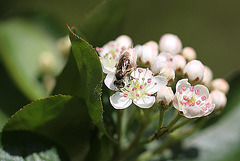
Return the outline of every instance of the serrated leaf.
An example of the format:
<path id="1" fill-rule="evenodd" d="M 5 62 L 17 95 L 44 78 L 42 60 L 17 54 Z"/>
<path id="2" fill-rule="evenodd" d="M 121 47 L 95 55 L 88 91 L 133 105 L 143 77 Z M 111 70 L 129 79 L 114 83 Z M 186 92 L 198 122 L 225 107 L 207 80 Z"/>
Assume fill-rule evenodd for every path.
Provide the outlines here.
<path id="1" fill-rule="evenodd" d="M 84 158 L 87 151 L 86 147 L 88 146 L 89 142 L 89 137 L 91 129 L 91 121 L 88 115 L 86 105 L 82 99 L 70 96 L 60 95 L 49 97 L 48 98 L 36 101 L 24 107 L 11 117 L 2 131 L 26 130 L 36 132 L 58 143 L 67 151 L 71 158 L 71 160 L 75 159 L 80 160 Z"/>
<path id="2" fill-rule="evenodd" d="M 109 136 L 107 132 L 106 131 L 103 121 L 103 109 L 101 101 L 101 97 L 102 77 L 102 70 L 100 60 L 96 52 L 92 47 L 90 44 L 89 44 L 84 40 L 78 36 L 69 28 L 70 33 L 70 38 L 72 45 L 72 50 L 76 60 L 79 73 L 79 89 L 77 89 L 77 95 L 81 98 L 85 100 L 86 106 L 87 104 L 89 114 L 92 119 L 94 123 L 102 132 L 108 136 Z"/>
<path id="3" fill-rule="evenodd" d="M 43 71 L 40 64 L 40 59 L 43 53 L 50 53 L 53 57 L 55 66 L 53 67 L 54 69 L 53 73 L 58 72 L 63 64 L 63 61 L 56 47 L 56 43 L 54 38 L 45 30 L 39 26 L 24 19 L 19 19 L 10 19 L 6 21 L 2 21 L 0 24 L 0 52 L 2 60 L 4 64 L 10 75 L 21 90 L 27 97 L 33 100 L 45 97 L 49 94 L 44 84 L 40 80 Z"/>
<path id="4" fill-rule="evenodd" d="M 121 24 L 122 21 L 125 13 L 125 9 L 128 3 L 128 0 L 103 0 L 86 18 L 82 23 L 79 30 L 85 35 L 87 39 L 92 45 L 97 46 L 101 46 L 103 45 L 110 40 L 114 39 L 118 34 L 120 30 Z"/>
<path id="5" fill-rule="evenodd" d="M 9 132 L 4 132 L 1 137 L 0 150 L 0 160 L 9 161 L 30 161 L 34 160 L 45 161 L 65 161 L 69 160 L 69 159 L 65 151 L 53 142 L 48 139 L 47 139 L 40 135 L 35 134 L 30 132 L 22 131 L 13 131 Z"/>

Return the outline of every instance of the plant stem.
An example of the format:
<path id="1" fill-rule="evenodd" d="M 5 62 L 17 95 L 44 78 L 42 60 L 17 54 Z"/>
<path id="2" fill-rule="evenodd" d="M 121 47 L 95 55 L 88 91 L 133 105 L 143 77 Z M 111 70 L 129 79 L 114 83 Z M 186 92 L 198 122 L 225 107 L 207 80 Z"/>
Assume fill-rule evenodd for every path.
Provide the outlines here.
<path id="1" fill-rule="evenodd" d="M 118 145 L 119 151 L 122 147 L 122 122 L 123 112 L 125 111 L 121 110 L 118 110 L 118 139 L 119 147 Z"/>
<path id="2" fill-rule="evenodd" d="M 158 132 L 156 133 L 160 133 L 160 132 L 162 128 L 163 121 L 164 115 L 165 110 L 164 107 L 160 106 L 159 109 L 159 122 L 157 130 Z"/>

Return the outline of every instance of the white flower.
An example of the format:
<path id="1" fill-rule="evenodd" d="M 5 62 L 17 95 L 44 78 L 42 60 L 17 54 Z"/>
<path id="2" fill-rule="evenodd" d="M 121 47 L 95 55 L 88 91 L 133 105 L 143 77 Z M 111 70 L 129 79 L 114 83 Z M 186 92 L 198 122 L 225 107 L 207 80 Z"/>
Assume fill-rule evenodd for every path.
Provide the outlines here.
<path id="1" fill-rule="evenodd" d="M 209 115 L 214 110 L 215 106 L 209 99 L 209 90 L 203 85 L 199 85 L 191 86 L 191 85 L 188 81 L 188 79 L 182 79 L 177 82 L 176 89 L 175 97 L 173 103 L 174 106 L 178 111 L 182 112 L 185 117 L 189 118 L 193 118 L 205 116 Z"/>
<path id="2" fill-rule="evenodd" d="M 127 77 L 124 81 L 125 85 L 124 88 L 120 88 L 117 92 L 110 96 L 110 102 L 115 109 L 124 109 L 128 107 L 132 104 L 132 102 L 139 107 L 144 108 L 150 108 L 155 102 L 155 96 L 151 96 L 155 93 L 162 87 L 166 85 L 167 84 L 167 80 L 163 77 L 159 76 L 153 76 L 151 71 L 147 69 L 139 68 L 135 68 L 131 75 L 129 79 Z M 114 75 L 112 74 L 107 76 L 104 82 L 105 82 L 106 86 L 110 88 L 111 90 L 115 89 L 113 83 L 115 79 Z"/>
<path id="3" fill-rule="evenodd" d="M 158 74 L 162 69 L 162 68 L 167 67 L 171 67 L 175 72 L 176 68 L 175 60 L 174 58 L 170 53 L 166 52 L 163 52 L 161 53 L 157 56 L 155 61 L 153 61 L 155 62 L 151 64 L 151 69 L 154 74 Z"/>
<path id="4" fill-rule="evenodd" d="M 173 55 L 179 54 L 180 53 L 182 49 L 182 45 L 181 41 L 178 36 L 177 36 L 173 34 L 164 34 L 160 39 L 159 43 L 160 51 L 163 52 L 169 52 Z"/>
<path id="5" fill-rule="evenodd" d="M 161 103 L 160 102 L 166 107 L 170 107 L 169 104 L 170 106 L 173 102 L 174 96 L 174 94 L 171 88 L 171 87 L 164 86 L 158 90 L 156 98 L 157 103 Z"/>
<path id="6" fill-rule="evenodd" d="M 201 82 L 203 78 L 204 70 L 204 65 L 198 60 L 193 60 L 189 62 L 188 62 L 183 71 L 184 76 L 188 78 L 190 82 L 195 83 Z"/>
<path id="7" fill-rule="evenodd" d="M 103 72 L 107 74 L 115 71 L 115 66 L 118 59 L 121 54 L 132 45 L 132 41 L 131 38 L 125 35 L 120 35 L 115 41 L 111 41 L 106 44 L 101 48 L 97 47 L 96 50 L 99 53 L 100 59 L 102 66 Z"/>

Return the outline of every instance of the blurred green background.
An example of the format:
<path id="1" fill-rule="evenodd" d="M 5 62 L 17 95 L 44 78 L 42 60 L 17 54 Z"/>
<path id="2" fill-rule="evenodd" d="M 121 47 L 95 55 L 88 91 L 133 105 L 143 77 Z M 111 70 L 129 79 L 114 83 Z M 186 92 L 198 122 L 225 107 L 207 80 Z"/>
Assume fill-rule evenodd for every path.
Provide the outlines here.
<path id="1" fill-rule="evenodd" d="M 211 1 L 207 0 L 196 1 L 188 0 L 130 0 L 127 8 L 125 17 L 123 21 L 121 33 L 131 36 L 135 44 L 142 44 L 150 40 L 159 41 L 160 36 L 166 33 L 173 33 L 179 36 L 184 46 L 191 46 L 196 50 L 199 61 L 200 60 L 214 71 L 214 77 L 224 77 L 235 70 L 239 69 L 239 55 L 240 47 L 239 43 L 240 31 L 239 32 L 240 24 L 239 16 L 240 14 L 239 5 L 240 7 L 240 1 L 234 0 L 230 0 L 226 1 L 222 0 L 215 0 Z M 70 0 L 66 1 L 60 0 L 40 0 L 36 1 L 28 0 L 15 0 L 5 1 L 1 0 L 0 5 L 0 16 L 1 20 L 10 18 L 11 17 L 20 16 L 24 13 L 29 12 L 38 12 L 56 19 L 60 28 L 67 33 L 65 30 L 65 23 L 76 26 L 80 25 L 82 21 L 95 6 L 101 2 L 101 0 Z"/>

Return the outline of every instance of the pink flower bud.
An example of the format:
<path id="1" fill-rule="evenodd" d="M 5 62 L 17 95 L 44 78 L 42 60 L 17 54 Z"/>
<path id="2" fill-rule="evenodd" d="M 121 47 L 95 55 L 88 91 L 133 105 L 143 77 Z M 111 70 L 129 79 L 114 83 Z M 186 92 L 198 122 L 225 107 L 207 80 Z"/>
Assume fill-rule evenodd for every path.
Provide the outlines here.
<path id="1" fill-rule="evenodd" d="M 116 40 L 116 45 L 119 47 L 123 47 L 127 49 L 127 48 L 131 47 L 132 43 L 132 41 L 130 37 L 126 35 L 123 35 L 119 36 Z"/>
<path id="2" fill-rule="evenodd" d="M 186 47 L 182 50 L 182 54 L 183 56 L 188 62 L 192 60 L 195 60 L 197 55 L 196 54 L 195 50 L 191 47 Z"/>
<path id="3" fill-rule="evenodd" d="M 218 90 L 213 90 L 210 94 L 212 98 L 212 100 L 215 105 L 215 110 L 217 111 L 221 110 L 226 106 L 227 100 L 226 95 L 222 92 Z"/>
<path id="4" fill-rule="evenodd" d="M 184 69 L 183 72 L 184 76 L 188 78 L 190 82 L 193 82 L 191 83 L 195 84 L 202 81 L 203 77 L 204 69 L 204 65 L 198 60 L 193 60 L 188 63 L 187 64 Z"/>
<path id="5" fill-rule="evenodd" d="M 159 43 L 160 51 L 163 52 L 169 52 L 173 55 L 179 54 L 182 49 L 182 45 L 181 41 L 178 37 L 178 36 L 171 34 L 164 34 L 160 39 Z"/>
<path id="6" fill-rule="evenodd" d="M 213 73 L 211 69 L 207 66 L 204 66 L 204 71 L 202 83 L 203 84 L 209 88 L 210 88 L 213 77 Z"/>
<path id="7" fill-rule="evenodd" d="M 174 95 L 174 94 L 171 88 L 172 87 L 163 86 L 163 87 L 159 89 L 157 93 L 156 98 L 157 103 L 161 103 L 166 107 L 171 107 L 169 106 L 173 103 Z"/>
<path id="8" fill-rule="evenodd" d="M 181 55 L 178 54 L 174 56 L 176 65 L 176 72 L 181 73 L 182 73 L 184 68 L 186 64 L 186 59 Z"/>
<path id="9" fill-rule="evenodd" d="M 161 76 L 165 77 L 168 81 L 168 85 L 171 85 L 173 82 L 175 78 L 175 74 L 174 70 L 170 67 L 165 67 L 163 68 L 162 68 L 159 74 Z"/>
<path id="10" fill-rule="evenodd" d="M 154 74 L 159 74 L 162 68 L 166 67 L 170 67 L 175 70 L 176 68 L 175 60 L 173 56 L 167 52 L 163 52 L 161 53 L 157 56 L 155 61 L 151 64 L 151 69 Z"/>
<path id="11" fill-rule="evenodd" d="M 229 86 L 228 82 L 225 80 L 221 78 L 219 78 L 212 81 L 212 87 L 213 89 L 217 89 L 221 91 L 226 94 L 228 93 L 230 87 Z"/>

